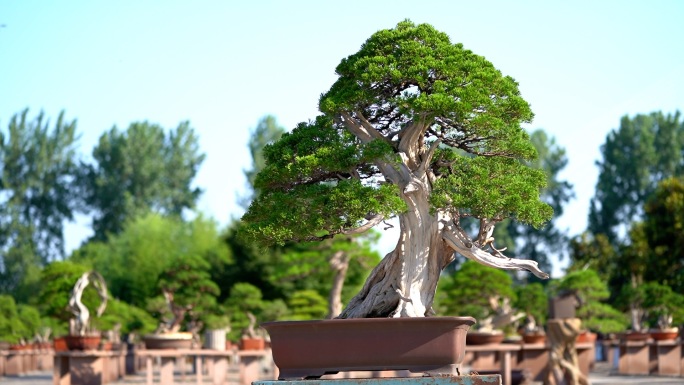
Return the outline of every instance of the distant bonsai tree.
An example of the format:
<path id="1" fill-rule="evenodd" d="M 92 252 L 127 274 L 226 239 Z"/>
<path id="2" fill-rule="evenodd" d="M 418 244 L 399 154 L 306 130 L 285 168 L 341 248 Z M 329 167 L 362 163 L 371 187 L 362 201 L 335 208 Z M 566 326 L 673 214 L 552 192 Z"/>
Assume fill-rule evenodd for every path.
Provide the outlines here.
<path id="1" fill-rule="evenodd" d="M 364 232 L 392 217 L 398 217 L 400 233 L 396 248 L 386 256 L 372 272 L 358 295 L 351 300 L 338 318 L 386 317 L 421 317 L 433 314 L 432 306 L 440 273 L 454 258 L 455 253 L 492 267 L 516 270 L 526 269 L 542 278 L 549 278 L 534 261 L 508 258 L 494 244 L 493 231 L 496 224 L 510 217 L 522 223 L 540 226 L 552 216 L 553 209 L 538 197 L 547 180 L 544 172 L 527 166 L 538 154 L 521 124 L 531 122 L 533 114 L 528 104 L 521 96 L 515 79 L 502 74 L 487 60 L 451 42 L 448 36 L 429 25 L 403 21 L 393 29 L 377 31 L 364 43 L 359 51 L 343 60 L 337 67 L 338 80 L 320 99 L 319 108 L 323 114 L 312 121 L 301 124 L 264 150 L 265 166 L 256 177 L 254 187 L 260 192 L 242 218 L 246 225 L 242 229 L 251 239 L 267 244 L 327 239 L 337 234 L 351 234 Z M 470 234 L 460 225 L 464 217 L 479 221 L 478 232 Z"/>
<path id="2" fill-rule="evenodd" d="M 201 313 L 216 306 L 216 298 L 220 293 L 218 286 L 210 278 L 209 271 L 210 267 L 209 263 L 199 256 L 189 255 L 175 258 L 161 274 L 158 283 L 158 287 L 161 292 L 166 309 L 159 309 L 159 304 L 163 302 L 158 298 L 152 302 L 151 308 L 156 308 L 161 314 L 162 321 L 157 330 L 158 334 L 179 332 L 186 321 L 190 326 L 190 332 L 196 333 L 203 328 L 199 323 Z"/>
<path id="3" fill-rule="evenodd" d="M 477 319 L 476 329 L 500 329 L 499 325 L 493 325 L 495 316 L 503 311 L 502 306 L 510 306 L 515 299 L 515 295 L 512 278 L 504 271 L 494 269 L 472 261 L 465 261 L 452 276 L 446 276 L 440 281 L 438 298 L 436 308 L 441 315 L 462 315 L 471 316 Z M 510 322 L 504 322 L 504 325 L 509 325 L 513 322 L 512 318 Z"/>
<path id="4" fill-rule="evenodd" d="M 596 271 L 592 269 L 585 269 L 571 272 L 565 275 L 558 283 L 557 290 L 562 291 L 566 291 L 574 293 L 580 299 L 580 305 L 576 313 L 577 317 L 581 319 L 584 328 L 595 332 L 608 333 L 617 333 L 625 330 L 627 326 L 627 317 L 619 311 L 603 301 L 609 298 L 610 294 L 608 289 L 607 282 L 601 279 Z"/>
<path id="5" fill-rule="evenodd" d="M 548 311 L 548 297 L 541 283 L 535 282 L 516 287 L 517 298 L 515 302 L 515 308 L 526 313 L 526 318 L 525 326 L 522 332 L 533 332 L 535 333 L 544 332 L 543 326 L 546 322 Z"/>
<path id="6" fill-rule="evenodd" d="M 684 295 L 674 292 L 669 286 L 654 282 L 648 282 L 641 287 L 643 291 L 643 305 L 645 313 L 646 322 L 651 328 L 658 329 L 665 331 L 679 329 L 675 326 L 684 323 Z"/>

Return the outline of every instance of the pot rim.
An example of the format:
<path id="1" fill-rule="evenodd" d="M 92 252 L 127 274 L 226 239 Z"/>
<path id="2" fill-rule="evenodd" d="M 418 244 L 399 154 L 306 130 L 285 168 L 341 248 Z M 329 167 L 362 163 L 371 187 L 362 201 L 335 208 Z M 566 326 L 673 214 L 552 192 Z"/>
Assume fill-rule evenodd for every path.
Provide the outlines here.
<path id="1" fill-rule="evenodd" d="M 464 325 L 471 326 L 475 324 L 476 322 L 475 318 L 470 316 L 463 316 L 459 317 L 453 316 L 440 316 L 436 317 L 402 317 L 392 318 L 388 317 L 380 318 L 359 318 L 337 319 L 298 320 L 292 320 L 272 321 L 261 323 L 260 325 L 265 328 L 272 325 L 297 325 L 312 324 L 335 323 L 371 323 L 394 322 L 416 323 L 429 322 L 453 322 L 457 321 Z"/>

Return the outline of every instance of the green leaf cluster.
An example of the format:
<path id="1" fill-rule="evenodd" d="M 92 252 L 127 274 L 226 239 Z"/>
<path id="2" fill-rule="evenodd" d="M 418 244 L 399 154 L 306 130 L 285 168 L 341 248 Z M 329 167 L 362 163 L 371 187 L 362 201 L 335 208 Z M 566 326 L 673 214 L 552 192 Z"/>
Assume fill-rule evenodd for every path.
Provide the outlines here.
<path id="1" fill-rule="evenodd" d="M 551 217 L 553 211 L 551 207 L 538 199 L 539 191 L 546 183 L 546 176 L 543 171 L 529 168 L 518 160 L 509 158 L 477 157 L 464 156 L 452 151 L 440 151 L 437 157 L 440 164 L 449 164 L 439 171 L 445 176 L 435 182 L 430 200 L 432 205 L 454 211 L 480 218 L 496 218 L 501 219 L 513 216 L 520 222 L 531 224 L 538 227 Z"/>
<path id="2" fill-rule="evenodd" d="M 534 318 L 535 322 L 540 326 L 546 323 L 548 312 L 548 296 L 542 284 L 538 282 L 517 286 L 515 289 L 516 297 L 513 307 L 518 310 L 523 311 Z"/>
<path id="3" fill-rule="evenodd" d="M 22 304 L 17 305 L 13 297 L 5 294 L 0 294 L 0 340 L 14 344 L 23 341 L 28 341 L 32 339 L 38 331 L 41 325 L 40 315 L 37 309 L 33 306 Z"/>
<path id="4" fill-rule="evenodd" d="M 320 98 L 320 109 L 325 113 L 334 115 L 341 111 L 365 110 L 370 118 L 391 115 L 397 122 L 389 122 L 387 129 L 396 124 L 423 117 L 430 119 L 438 117 L 455 122 L 457 127 L 444 128 L 445 134 L 454 136 L 488 138 L 477 143 L 478 150 L 485 152 L 496 152 L 501 151 L 532 156 L 533 150 L 518 128 L 519 122 L 530 122 L 533 116 L 528 104 L 522 99 L 515 80 L 502 74 L 490 62 L 466 49 L 460 44 L 453 44 L 447 35 L 426 24 L 416 25 L 406 19 L 393 29 L 377 31 L 363 44 L 358 52 L 342 60 L 336 69 L 339 78 L 329 91 Z"/>

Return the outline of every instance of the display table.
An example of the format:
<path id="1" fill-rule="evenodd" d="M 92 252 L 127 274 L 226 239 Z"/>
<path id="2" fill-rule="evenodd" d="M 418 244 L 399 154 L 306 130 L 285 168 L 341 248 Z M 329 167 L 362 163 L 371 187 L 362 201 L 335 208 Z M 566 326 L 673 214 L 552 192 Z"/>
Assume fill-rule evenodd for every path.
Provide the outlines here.
<path id="1" fill-rule="evenodd" d="M 70 351 L 56 352 L 54 357 L 53 376 L 53 385 L 96 385 L 105 384 L 123 378 L 125 369 L 125 350 L 115 351 Z"/>
<path id="2" fill-rule="evenodd" d="M 512 385 L 512 371 L 514 364 L 512 357 L 512 352 L 517 352 L 521 350 L 521 345 L 515 344 L 499 343 L 499 344 L 466 345 L 466 357 L 464 360 L 464 365 L 469 365 L 474 371 L 483 370 L 488 370 L 497 369 L 501 374 L 501 380 L 503 385 Z"/>

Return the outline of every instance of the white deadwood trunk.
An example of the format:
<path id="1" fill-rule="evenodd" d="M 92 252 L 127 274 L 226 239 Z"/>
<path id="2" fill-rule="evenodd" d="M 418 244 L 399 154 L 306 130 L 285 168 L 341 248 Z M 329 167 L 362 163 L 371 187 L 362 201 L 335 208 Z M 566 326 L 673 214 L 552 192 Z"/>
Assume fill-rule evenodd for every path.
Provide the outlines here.
<path id="1" fill-rule="evenodd" d="M 540 271 L 535 261 L 512 259 L 505 256 L 493 246 L 494 222 L 482 221 L 478 235 L 469 237 L 460 226 L 458 217 L 449 212 L 431 213 L 429 199 L 432 183 L 436 179 L 430 168 L 431 159 L 440 141 L 434 142 L 428 150 L 423 146 L 423 137 L 427 128 L 426 123 L 418 120 L 402 129 L 398 148 L 401 161 L 398 165 L 390 160 L 376 162 L 385 178 L 400 187 L 400 195 L 407 206 L 407 211 L 399 215 L 400 235 L 397 245 L 379 264 L 371 273 L 360 292 L 351 300 L 347 307 L 338 318 L 403 317 L 420 317 L 433 315 L 432 305 L 440 273 L 454 258 L 455 252 L 485 265 L 501 269 L 518 270 L 528 270 L 539 277 L 548 279 L 548 274 Z M 358 111 L 354 116 L 343 112 L 340 120 L 362 143 L 376 139 L 384 139 Z"/>
<path id="2" fill-rule="evenodd" d="M 351 256 L 343 251 L 337 251 L 329 261 L 330 266 L 334 273 L 333 283 L 329 295 L 329 306 L 327 318 L 333 318 L 340 314 L 342 310 L 342 305 L 341 296 L 343 287 L 350 261 Z"/>

